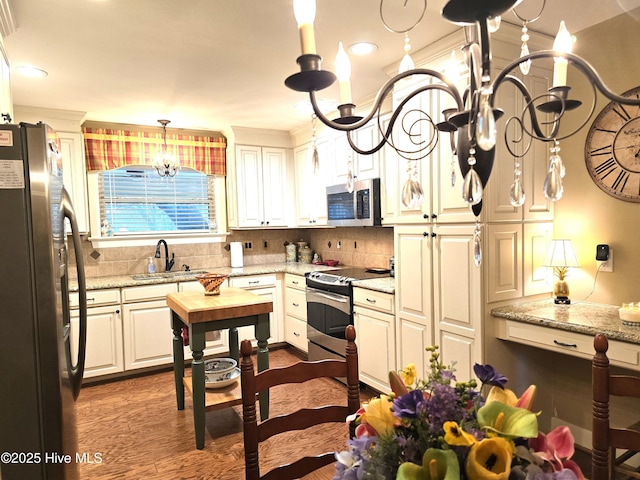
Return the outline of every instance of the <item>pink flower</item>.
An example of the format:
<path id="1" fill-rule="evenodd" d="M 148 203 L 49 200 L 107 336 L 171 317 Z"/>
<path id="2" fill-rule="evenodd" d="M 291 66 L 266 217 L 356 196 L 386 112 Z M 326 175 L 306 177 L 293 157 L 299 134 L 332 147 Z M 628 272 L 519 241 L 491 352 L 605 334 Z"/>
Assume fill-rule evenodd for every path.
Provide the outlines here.
<path id="1" fill-rule="evenodd" d="M 565 468 L 572 470 L 579 480 L 584 480 L 584 476 L 576 463 L 570 460 L 574 453 L 574 438 L 569 428 L 565 426 L 558 426 L 546 435 L 539 433 L 538 437 L 534 439 L 529 439 L 529 447 L 537 455 L 548 463 L 554 471 L 559 471 Z"/>

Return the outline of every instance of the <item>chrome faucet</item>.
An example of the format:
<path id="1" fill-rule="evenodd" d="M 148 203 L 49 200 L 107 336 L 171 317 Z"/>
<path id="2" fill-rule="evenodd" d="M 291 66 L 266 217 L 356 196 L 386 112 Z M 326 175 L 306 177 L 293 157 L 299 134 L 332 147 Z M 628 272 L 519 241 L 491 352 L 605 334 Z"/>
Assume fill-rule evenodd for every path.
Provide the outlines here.
<path id="1" fill-rule="evenodd" d="M 169 258 L 168 246 L 165 240 L 161 238 L 158 242 L 156 246 L 155 258 L 161 258 L 161 254 L 160 249 L 161 244 L 164 244 L 165 256 L 165 272 L 169 272 L 174 265 L 174 261 L 175 254 L 172 252 L 170 261 Z"/>

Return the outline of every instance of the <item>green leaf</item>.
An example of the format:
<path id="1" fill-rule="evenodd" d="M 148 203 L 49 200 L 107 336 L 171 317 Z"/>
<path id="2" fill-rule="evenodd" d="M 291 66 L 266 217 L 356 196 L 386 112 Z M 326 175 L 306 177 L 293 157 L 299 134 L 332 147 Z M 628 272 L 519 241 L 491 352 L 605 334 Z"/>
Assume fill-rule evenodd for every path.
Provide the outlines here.
<path id="1" fill-rule="evenodd" d="M 498 401 L 494 401 L 485 405 L 478 410 L 477 419 L 481 428 L 494 432 L 502 436 L 510 437 L 535 438 L 538 434 L 538 424 L 536 414 L 522 408 L 512 407 L 506 405 Z M 499 419 L 501 413 L 504 415 L 501 421 Z"/>

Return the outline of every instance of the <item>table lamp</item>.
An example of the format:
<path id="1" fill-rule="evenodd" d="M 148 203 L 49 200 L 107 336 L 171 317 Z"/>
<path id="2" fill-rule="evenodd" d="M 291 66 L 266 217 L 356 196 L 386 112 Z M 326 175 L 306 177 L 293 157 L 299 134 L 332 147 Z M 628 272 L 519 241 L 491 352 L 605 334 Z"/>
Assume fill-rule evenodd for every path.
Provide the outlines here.
<path id="1" fill-rule="evenodd" d="M 569 293 L 569 288 L 565 278 L 567 276 L 569 267 L 579 267 L 579 265 L 571 240 L 563 239 L 553 239 L 551 243 L 545 260 L 543 266 L 554 267 L 554 275 L 558 278 L 555 283 L 553 292 L 555 297 L 554 302 L 557 304 L 570 304 Z"/>

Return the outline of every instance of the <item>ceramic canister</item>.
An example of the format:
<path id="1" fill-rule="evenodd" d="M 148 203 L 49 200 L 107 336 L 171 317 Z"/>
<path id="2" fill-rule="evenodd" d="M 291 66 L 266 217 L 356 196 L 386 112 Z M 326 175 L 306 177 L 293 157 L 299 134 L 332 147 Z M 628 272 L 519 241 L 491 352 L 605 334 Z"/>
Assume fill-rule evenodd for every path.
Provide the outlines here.
<path id="1" fill-rule="evenodd" d="M 290 263 L 298 261 L 297 260 L 297 251 L 296 244 L 292 243 L 290 243 L 285 246 L 286 263 Z"/>
<path id="2" fill-rule="evenodd" d="M 305 246 L 300 250 L 299 255 L 299 262 L 309 264 L 312 262 L 313 251 L 312 250 L 309 246 Z"/>

